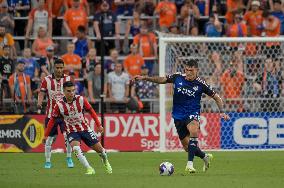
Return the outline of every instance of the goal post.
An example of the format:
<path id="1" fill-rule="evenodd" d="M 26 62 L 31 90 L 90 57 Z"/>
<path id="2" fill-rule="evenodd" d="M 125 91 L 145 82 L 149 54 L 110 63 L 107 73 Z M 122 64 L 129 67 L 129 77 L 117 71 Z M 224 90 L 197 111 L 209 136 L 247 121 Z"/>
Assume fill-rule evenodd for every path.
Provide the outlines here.
<path id="1" fill-rule="evenodd" d="M 284 49 L 284 37 L 255 37 L 231 38 L 225 37 L 219 38 L 175 36 L 164 34 L 159 34 L 159 76 L 163 76 L 177 72 L 183 72 L 182 60 L 187 59 L 197 59 L 199 63 L 199 76 L 209 84 L 224 98 L 226 112 L 232 117 L 227 123 L 220 119 L 217 106 L 212 99 L 206 96 L 202 97 L 201 108 L 201 114 L 199 144 L 202 149 L 219 150 L 232 150 L 271 149 L 284 149 Z M 160 122 L 160 143 L 159 150 L 163 152 L 183 150 L 177 135 L 171 114 L 173 87 L 171 84 L 161 85 L 159 86 Z"/>

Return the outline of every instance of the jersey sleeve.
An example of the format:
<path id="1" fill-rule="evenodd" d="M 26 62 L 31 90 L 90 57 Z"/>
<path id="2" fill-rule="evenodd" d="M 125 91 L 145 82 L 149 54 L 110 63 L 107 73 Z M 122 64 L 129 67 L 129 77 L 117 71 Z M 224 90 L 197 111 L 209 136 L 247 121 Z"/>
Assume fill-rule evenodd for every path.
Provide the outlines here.
<path id="1" fill-rule="evenodd" d="M 90 111 L 92 108 L 92 107 L 85 97 L 83 97 L 84 108 L 86 111 Z"/>
<path id="2" fill-rule="evenodd" d="M 166 75 L 166 82 L 169 83 L 174 83 L 175 79 L 182 74 L 178 72 L 179 73 L 177 73 Z"/>
<path id="3" fill-rule="evenodd" d="M 41 83 L 40 90 L 40 91 L 45 92 L 47 91 L 47 83 L 45 78 Z"/>
<path id="4" fill-rule="evenodd" d="M 203 92 L 207 95 L 211 97 L 214 97 L 215 93 L 216 93 L 209 84 L 208 84 L 204 81 L 202 84 L 203 88 Z"/>

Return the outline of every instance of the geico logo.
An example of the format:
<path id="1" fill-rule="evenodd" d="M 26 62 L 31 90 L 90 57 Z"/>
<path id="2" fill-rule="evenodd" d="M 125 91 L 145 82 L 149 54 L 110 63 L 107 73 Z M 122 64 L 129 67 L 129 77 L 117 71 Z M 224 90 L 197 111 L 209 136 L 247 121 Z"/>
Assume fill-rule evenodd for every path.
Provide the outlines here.
<path id="1" fill-rule="evenodd" d="M 240 118 L 235 121 L 233 125 L 233 134 L 235 142 L 241 145 L 261 145 L 266 143 L 271 144 L 284 144 L 284 138 L 283 136 L 284 132 L 284 128 L 278 125 L 284 125 L 284 118 L 270 118 L 266 120 L 262 118 Z M 249 130 L 247 135 L 243 135 L 243 130 L 245 126 L 250 126 Z"/>
<path id="2" fill-rule="evenodd" d="M 21 138 L 21 131 L 19 130 L 0 130 L 0 138 Z"/>
<path id="3" fill-rule="evenodd" d="M 148 136 L 151 134 L 154 136 L 159 136 L 158 131 L 158 118 L 154 116 L 126 116 L 128 117 L 120 116 L 107 116 L 109 117 L 105 117 L 105 136 L 110 137 L 115 137 L 119 135 L 123 137 L 130 137 L 137 136 L 137 134 L 141 136 Z M 95 123 L 92 119 L 90 123 L 92 130 L 93 128 Z"/>

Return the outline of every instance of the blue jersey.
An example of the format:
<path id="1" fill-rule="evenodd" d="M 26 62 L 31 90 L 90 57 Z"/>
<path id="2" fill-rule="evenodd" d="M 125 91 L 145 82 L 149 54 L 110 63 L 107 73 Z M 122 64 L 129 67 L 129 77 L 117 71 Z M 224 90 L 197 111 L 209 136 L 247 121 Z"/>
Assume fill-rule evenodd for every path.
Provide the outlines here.
<path id="1" fill-rule="evenodd" d="M 173 98 L 173 102 L 172 117 L 176 120 L 182 120 L 195 119 L 199 120 L 200 109 L 201 107 L 200 103 L 203 92 L 204 93 L 212 97 L 215 95 L 215 92 L 205 81 L 198 77 L 194 80 L 193 81 L 185 80 L 186 76 L 181 74 L 182 73 L 174 73 L 176 74 L 168 75 L 166 77 L 167 79 L 167 83 L 173 83 L 174 93 Z"/>

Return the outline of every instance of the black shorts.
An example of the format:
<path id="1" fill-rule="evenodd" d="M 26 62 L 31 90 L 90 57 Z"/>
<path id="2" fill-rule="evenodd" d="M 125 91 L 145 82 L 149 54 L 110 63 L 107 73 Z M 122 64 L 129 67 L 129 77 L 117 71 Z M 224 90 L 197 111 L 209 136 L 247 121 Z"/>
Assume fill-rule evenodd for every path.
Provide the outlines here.
<path id="1" fill-rule="evenodd" d="M 55 123 L 50 132 L 49 136 L 54 137 L 52 136 L 58 135 L 58 127 L 57 129 L 58 125 L 59 125 L 62 135 L 64 131 L 65 133 L 65 124 L 63 120 L 64 119 L 58 118 L 56 118 L 55 121 Z M 50 118 L 46 118 L 45 121 L 45 126 L 46 128 L 48 123 L 50 119 Z"/>
<path id="2" fill-rule="evenodd" d="M 99 142 L 96 135 L 93 130 L 87 130 L 89 131 L 72 132 L 67 135 L 67 137 L 70 144 L 73 141 L 77 141 L 81 142 L 82 139 L 83 141 L 88 147 L 92 147 L 93 146 Z"/>
<path id="3" fill-rule="evenodd" d="M 190 134 L 190 133 L 187 128 L 187 126 L 190 122 L 194 120 L 199 122 L 200 118 L 200 115 L 196 115 L 196 114 L 191 116 L 186 120 L 174 120 L 174 122 L 177 132 L 179 136 L 179 139 L 182 140 L 187 136 Z"/>

